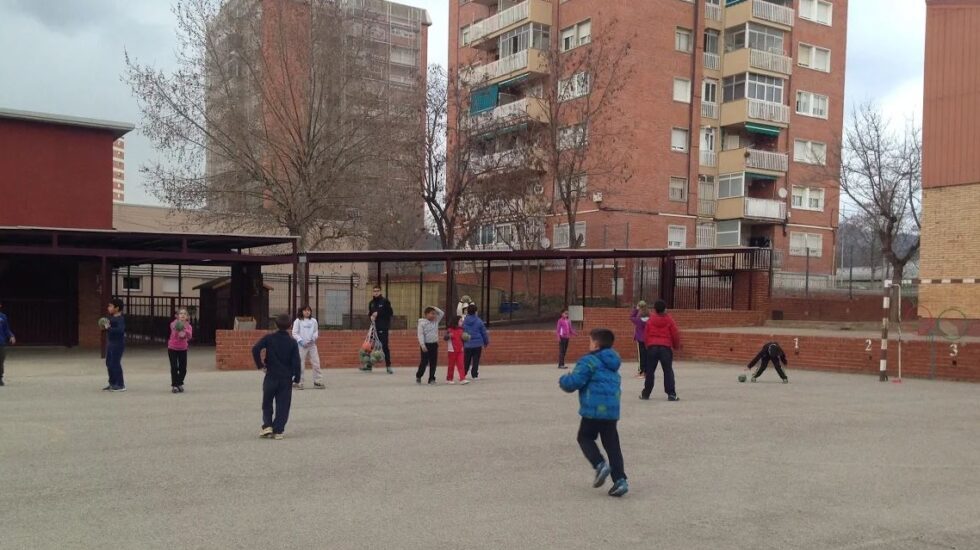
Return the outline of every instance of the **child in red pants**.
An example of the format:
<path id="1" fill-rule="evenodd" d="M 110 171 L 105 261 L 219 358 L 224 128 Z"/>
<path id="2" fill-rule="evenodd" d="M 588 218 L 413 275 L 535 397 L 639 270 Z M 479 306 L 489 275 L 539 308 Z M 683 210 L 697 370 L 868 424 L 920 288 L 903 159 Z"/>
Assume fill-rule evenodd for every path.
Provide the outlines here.
<path id="1" fill-rule="evenodd" d="M 448 357 L 447 380 L 448 384 L 454 384 L 454 372 L 458 372 L 460 384 L 467 384 L 470 382 L 465 377 L 464 360 L 464 332 L 462 326 L 462 317 L 457 316 L 453 316 L 447 324 L 447 330 L 443 340 L 448 341 Z"/>

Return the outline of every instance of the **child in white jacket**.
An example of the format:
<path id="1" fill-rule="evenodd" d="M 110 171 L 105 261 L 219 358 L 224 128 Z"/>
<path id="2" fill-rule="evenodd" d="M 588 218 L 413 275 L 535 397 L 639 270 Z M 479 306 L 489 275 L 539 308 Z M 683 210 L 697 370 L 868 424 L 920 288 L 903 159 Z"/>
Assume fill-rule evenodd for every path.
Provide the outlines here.
<path id="1" fill-rule="evenodd" d="M 303 375 L 307 362 L 311 363 L 314 373 L 314 389 L 325 389 L 322 379 L 322 372 L 316 344 L 318 337 L 318 322 L 312 315 L 312 310 L 309 305 L 300 310 L 292 328 L 292 336 L 297 342 L 299 349 L 301 361 L 301 365 L 299 382 L 294 385 L 295 389 L 303 390 Z"/>

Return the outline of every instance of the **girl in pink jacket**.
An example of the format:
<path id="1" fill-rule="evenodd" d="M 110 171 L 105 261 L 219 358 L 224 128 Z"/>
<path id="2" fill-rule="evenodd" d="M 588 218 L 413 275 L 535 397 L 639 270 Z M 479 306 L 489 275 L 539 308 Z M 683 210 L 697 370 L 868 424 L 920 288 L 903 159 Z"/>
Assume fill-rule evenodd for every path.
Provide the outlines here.
<path id="1" fill-rule="evenodd" d="M 168 353 L 171 369 L 172 393 L 184 393 L 183 385 L 187 370 L 187 351 L 193 334 L 187 310 L 182 308 L 178 312 L 176 319 L 170 323 L 170 335 L 168 341 Z"/>
<path id="2" fill-rule="evenodd" d="M 566 309 L 561 312 L 561 315 L 557 323 L 556 333 L 559 341 L 559 348 L 558 369 L 566 369 L 565 360 L 569 344 L 570 338 L 576 334 L 569 317 L 569 311 Z"/>

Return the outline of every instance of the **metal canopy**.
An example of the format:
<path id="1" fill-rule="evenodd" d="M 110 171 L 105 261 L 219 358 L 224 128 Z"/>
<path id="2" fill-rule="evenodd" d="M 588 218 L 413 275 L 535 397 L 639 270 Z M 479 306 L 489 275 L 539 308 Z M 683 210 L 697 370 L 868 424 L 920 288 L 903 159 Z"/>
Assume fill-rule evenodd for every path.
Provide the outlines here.
<path id="1" fill-rule="evenodd" d="M 631 258 L 658 258 L 663 257 L 674 258 L 733 254 L 764 251 L 769 249 L 749 248 L 675 249 L 561 249 L 539 250 L 452 250 L 362 251 L 332 251 L 310 252 L 305 254 L 309 263 L 391 262 L 489 261 L 565 260 Z"/>
<path id="2" fill-rule="evenodd" d="M 779 127 L 756 123 L 747 122 L 745 125 L 746 130 L 751 133 L 755 133 L 763 135 L 774 136 L 779 136 L 781 131 Z"/>

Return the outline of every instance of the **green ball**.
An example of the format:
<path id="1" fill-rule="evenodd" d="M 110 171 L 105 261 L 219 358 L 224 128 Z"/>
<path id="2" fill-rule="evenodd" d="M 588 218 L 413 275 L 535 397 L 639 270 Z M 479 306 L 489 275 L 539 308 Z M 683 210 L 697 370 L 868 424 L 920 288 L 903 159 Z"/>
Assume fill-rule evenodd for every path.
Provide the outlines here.
<path id="1" fill-rule="evenodd" d="M 185 327 L 184 323 L 181 321 L 177 321 L 175 324 L 175 330 L 180 331 L 184 331 Z"/>
<path id="2" fill-rule="evenodd" d="M 108 318 L 104 317 L 103 317 L 98 320 L 98 324 L 102 329 L 107 328 L 110 326 L 110 322 Z"/>
<path id="3" fill-rule="evenodd" d="M 461 337 L 464 342 L 466 342 L 470 341 L 472 337 L 468 333 L 464 332 Z"/>
<path id="4" fill-rule="evenodd" d="M 374 362 L 379 362 L 383 360 L 384 360 L 384 355 L 383 351 L 377 350 L 370 354 L 370 359 Z"/>
<path id="5" fill-rule="evenodd" d="M 743 374 L 738 376 L 738 380 L 741 384 L 742 383 L 746 382 L 747 379 L 746 375 Z"/>

